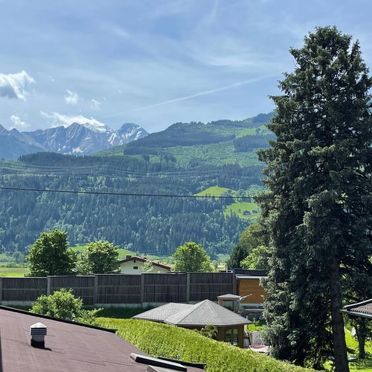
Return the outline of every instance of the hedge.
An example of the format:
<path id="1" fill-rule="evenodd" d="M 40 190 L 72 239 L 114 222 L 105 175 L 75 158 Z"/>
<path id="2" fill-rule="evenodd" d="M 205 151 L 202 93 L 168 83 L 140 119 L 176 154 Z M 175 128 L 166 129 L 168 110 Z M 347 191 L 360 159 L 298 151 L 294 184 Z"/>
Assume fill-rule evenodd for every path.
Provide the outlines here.
<path id="1" fill-rule="evenodd" d="M 194 331 L 165 324 L 151 322 L 147 321 L 130 319 L 120 319 L 98 318 L 98 323 L 104 327 L 117 329 L 117 333 L 120 337 L 134 345 L 142 351 L 152 356 L 158 356 L 199 363 L 205 363 L 207 367 L 207 371 L 236 372 L 302 372 L 311 370 L 279 361 L 271 357 L 235 347 L 223 342 L 219 342 L 205 337 Z"/>

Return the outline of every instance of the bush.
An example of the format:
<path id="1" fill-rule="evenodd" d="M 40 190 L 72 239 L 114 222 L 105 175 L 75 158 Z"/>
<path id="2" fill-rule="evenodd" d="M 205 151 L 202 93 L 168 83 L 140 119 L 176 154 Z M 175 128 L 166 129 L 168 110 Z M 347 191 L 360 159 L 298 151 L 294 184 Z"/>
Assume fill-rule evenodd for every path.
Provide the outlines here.
<path id="1" fill-rule="evenodd" d="M 207 371 L 242 372 L 292 372 L 311 371 L 307 369 L 276 360 L 268 356 L 258 354 L 249 350 L 244 350 L 228 344 L 207 338 L 194 331 L 164 324 L 132 319 L 128 320 L 118 319 L 98 318 L 97 320 L 100 325 L 109 328 L 116 328 L 119 336 L 138 347 L 142 351 L 151 355 L 183 360 L 191 362 L 204 363 L 207 365 Z"/>
<path id="2" fill-rule="evenodd" d="M 82 299 L 78 297 L 75 297 L 71 289 L 61 289 L 50 295 L 42 295 L 35 301 L 31 309 L 31 312 L 38 314 L 66 320 L 81 322 L 86 324 L 95 325 L 96 323 L 95 315 L 101 309 L 91 310 L 85 310 L 82 308 L 83 304 Z"/>

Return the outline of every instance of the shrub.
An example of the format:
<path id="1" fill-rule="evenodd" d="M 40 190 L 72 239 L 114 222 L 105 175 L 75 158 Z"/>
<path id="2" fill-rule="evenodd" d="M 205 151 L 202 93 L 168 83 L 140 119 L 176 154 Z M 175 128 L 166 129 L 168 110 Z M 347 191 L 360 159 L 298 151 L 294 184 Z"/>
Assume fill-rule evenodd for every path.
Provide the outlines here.
<path id="1" fill-rule="evenodd" d="M 92 325 L 96 325 L 95 316 L 99 309 L 93 310 L 85 310 L 82 308 L 83 304 L 82 299 L 78 297 L 75 297 L 71 289 L 61 289 L 50 295 L 42 295 L 32 305 L 31 312 L 56 318 L 73 321 L 76 321 Z"/>

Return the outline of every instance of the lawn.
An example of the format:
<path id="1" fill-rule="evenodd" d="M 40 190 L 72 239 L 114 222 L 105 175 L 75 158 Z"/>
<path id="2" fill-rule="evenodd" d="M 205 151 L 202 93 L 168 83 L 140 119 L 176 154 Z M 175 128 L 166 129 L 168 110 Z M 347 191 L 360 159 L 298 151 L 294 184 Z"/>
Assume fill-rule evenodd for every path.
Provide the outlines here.
<path id="1" fill-rule="evenodd" d="M 233 214 L 238 216 L 243 219 L 250 220 L 252 220 L 251 221 L 256 219 L 259 213 L 259 207 L 256 203 L 252 202 L 234 202 L 234 203 L 225 207 L 224 212 L 224 216 L 228 216 Z"/>
<path id="2" fill-rule="evenodd" d="M 27 272 L 27 268 L 25 267 L 4 267 L 0 266 L 0 277 L 24 277 L 26 272 Z"/>
<path id="3" fill-rule="evenodd" d="M 368 353 L 368 357 L 364 360 L 356 360 L 355 362 L 351 362 L 350 365 L 350 371 L 361 372 L 371 372 L 372 370 L 372 341 L 367 341 L 366 344 L 366 352 Z M 354 352 L 349 356 L 356 357 L 358 350 L 358 343 L 356 339 L 352 337 L 350 330 L 346 330 L 346 340 L 347 346 L 348 348 L 353 350 Z"/>
<path id="4" fill-rule="evenodd" d="M 224 195 L 222 194 L 230 193 L 234 193 L 234 190 L 228 188 L 217 186 L 212 186 L 196 194 L 198 196 L 209 196 L 218 197 Z"/>

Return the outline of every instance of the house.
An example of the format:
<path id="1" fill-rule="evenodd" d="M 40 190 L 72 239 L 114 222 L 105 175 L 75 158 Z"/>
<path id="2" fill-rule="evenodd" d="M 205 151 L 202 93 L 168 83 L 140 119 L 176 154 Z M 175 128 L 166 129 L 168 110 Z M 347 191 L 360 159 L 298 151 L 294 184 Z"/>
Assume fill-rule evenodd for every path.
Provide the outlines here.
<path id="1" fill-rule="evenodd" d="M 236 293 L 241 297 L 240 302 L 241 314 L 249 317 L 249 319 L 257 318 L 261 317 L 263 310 L 263 305 L 265 293 L 264 289 L 261 283 L 261 280 L 267 278 L 267 272 L 263 270 L 235 268 L 231 270 L 234 272 L 236 280 Z"/>
<path id="2" fill-rule="evenodd" d="M 244 325 L 248 323 L 247 319 L 209 300 L 205 300 L 195 304 L 169 303 L 150 310 L 135 316 L 133 318 L 165 323 L 185 328 L 200 330 L 206 326 L 215 326 L 217 330 L 216 340 L 223 341 L 242 347 L 244 343 Z"/>
<path id="3" fill-rule="evenodd" d="M 104 371 L 115 372 L 173 371 L 198 371 L 202 369 L 184 365 L 180 362 L 173 362 L 149 357 L 145 355 L 132 345 L 118 337 L 112 330 L 56 319 L 50 317 L 37 315 L 21 310 L 0 306 L 0 324 L 1 346 L 0 371 L 5 372 L 85 372 L 100 372 Z"/>
<path id="4" fill-rule="evenodd" d="M 372 319 L 372 299 L 368 299 L 368 300 L 352 304 L 345 306 L 344 307 L 342 311 L 350 316 L 354 316 L 361 317 L 369 319 Z"/>
<path id="5" fill-rule="evenodd" d="M 235 268 L 231 270 L 235 273 L 237 288 L 237 294 L 244 298 L 241 301 L 242 304 L 262 305 L 264 301 L 264 296 L 265 294 L 263 286 L 261 284 L 261 279 L 267 278 L 267 273 L 265 270 L 245 269 L 241 269 Z"/>
<path id="6" fill-rule="evenodd" d="M 119 261 L 120 265 L 120 273 L 125 274 L 140 274 L 144 272 L 162 273 L 166 273 L 171 271 L 171 267 L 162 263 L 150 260 L 145 257 L 133 256 L 127 255 L 125 259 Z"/>

